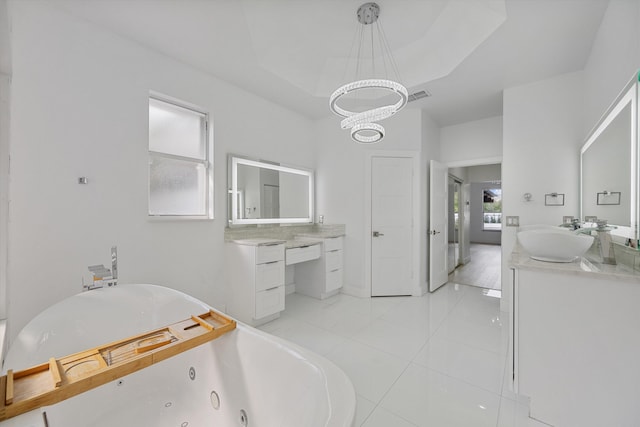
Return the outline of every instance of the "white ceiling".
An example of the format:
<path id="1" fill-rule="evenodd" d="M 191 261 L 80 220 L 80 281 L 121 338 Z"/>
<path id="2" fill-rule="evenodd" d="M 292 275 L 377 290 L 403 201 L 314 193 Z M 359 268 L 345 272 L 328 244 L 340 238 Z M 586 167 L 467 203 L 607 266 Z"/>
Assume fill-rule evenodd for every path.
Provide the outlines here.
<path id="1" fill-rule="evenodd" d="M 329 116 L 327 97 L 338 84 L 335 76 L 344 77 L 346 69 L 344 57 L 349 55 L 354 34 L 358 24 L 354 13 L 363 0 L 56 0 L 53 4 L 117 33 L 312 118 Z M 445 126 L 502 114 L 502 89 L 509 87 L 583 69 L 609 0 L 376 0 L 381 9 L 380 19 L 396 59 L 402 80 L 411 92 L 426 90 L 433 96 L 410 103 L 410 108 L 424 108 L 440 125 Z"/>

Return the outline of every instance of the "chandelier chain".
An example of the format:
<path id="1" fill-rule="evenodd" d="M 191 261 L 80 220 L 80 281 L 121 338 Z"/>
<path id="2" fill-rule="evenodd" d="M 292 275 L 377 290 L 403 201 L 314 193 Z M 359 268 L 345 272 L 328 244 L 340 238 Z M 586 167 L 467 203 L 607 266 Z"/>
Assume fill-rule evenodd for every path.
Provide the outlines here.
<path id="1" fill-rule="evenodd" d="M 380 32 L 384 46 L 381 50 L 388 52 L 389 60 L 396 78 L 398 81 L 402 81 L 398 66 L 395 59 L 391 53 L 392 52 L 385 32 L 382 26 L 378 23 L 379 32 Z"/>
<path id="2" fill-rule="evenodd" d="M 382 54 L 382 64 L 384 71 L 384 75 L 386 79 L 390 78 L 387 68 L 387 61 L 385 58 L 385 53 L 384 48 L 385 44 L 383 42 L 383 37 L 380 24 L 379 21 L 376 21 L 376 25 L 378 29 L 378 37 L 379 41 L 378 42 L 381 47 L 382 45 L 382 50 L 381 48 Z M 390 53 L 389 51 L 389 55 L 390 57 Z"/>

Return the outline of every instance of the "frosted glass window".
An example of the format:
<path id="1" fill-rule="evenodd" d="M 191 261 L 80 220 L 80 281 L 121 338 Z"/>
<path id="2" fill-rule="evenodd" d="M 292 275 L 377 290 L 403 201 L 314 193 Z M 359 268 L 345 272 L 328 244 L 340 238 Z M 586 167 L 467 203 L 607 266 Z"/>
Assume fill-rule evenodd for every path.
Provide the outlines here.
<path id="1" fill-rule="evenodd" d="M 213 218 L 212 169 L 210 160 L 212 151 L 209 133 L 208 114 L 171 102 L 150 97 L 149 102 L 149 216 L 166 216 L 208 218 Z"/>
<path id="2" fill-rule="evenodd" d="M 150 178 L 149 211 L 150 215 L 187 215 L 191 216 L 206 215 L 206 207 L 207 203 L 206 196 L 206 171 L 203 165 L 195 163 L 156 156 L 152 155 L 150 165 Z"/>
<path id="3" fill-rule="evenodd" d="M 198 112 L 152 98 L 149 102 L 149 150 L 204 160 L 206 155 L 206 116 Z"/>

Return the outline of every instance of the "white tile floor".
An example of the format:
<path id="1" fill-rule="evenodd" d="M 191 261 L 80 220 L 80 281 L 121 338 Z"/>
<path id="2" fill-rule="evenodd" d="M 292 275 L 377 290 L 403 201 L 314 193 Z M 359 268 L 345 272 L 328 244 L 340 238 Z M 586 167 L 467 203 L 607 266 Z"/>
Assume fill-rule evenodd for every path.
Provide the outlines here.
<path id="1" fill-rule="evenodd" d="M 434 293 L 419 297 L 357 298 L 341 294 L 323 301 L 296 294 L 287 295 L 286 308 L 280 318 L 261 327 L 265 331 L 284 338 L 323 355 L 341 367 L 352 380 L 357 394 L 357 416 L 355 426 L 372 427 L 404 427 L 427 426 L 450 427 L 541 427 L 545 425 L 528 418 L 527 400 L 509 391 L 505 375 L 507 367 L 508 314 L 500 312 L 499 299 L 485 295 L 487 291 L 476 287 L 449 283 Z"/>

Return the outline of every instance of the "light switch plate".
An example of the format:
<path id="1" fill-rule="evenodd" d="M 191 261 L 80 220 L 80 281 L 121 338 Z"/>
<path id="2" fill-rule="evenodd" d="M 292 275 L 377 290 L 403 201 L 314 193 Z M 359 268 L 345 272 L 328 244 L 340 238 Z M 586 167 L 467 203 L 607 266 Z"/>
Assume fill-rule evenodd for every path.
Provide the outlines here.
<path id="1" fill-rule="evenodd" d="M 506 226 L 509 227 L 519 227 L 519 216 L 506 216 Z"/>

